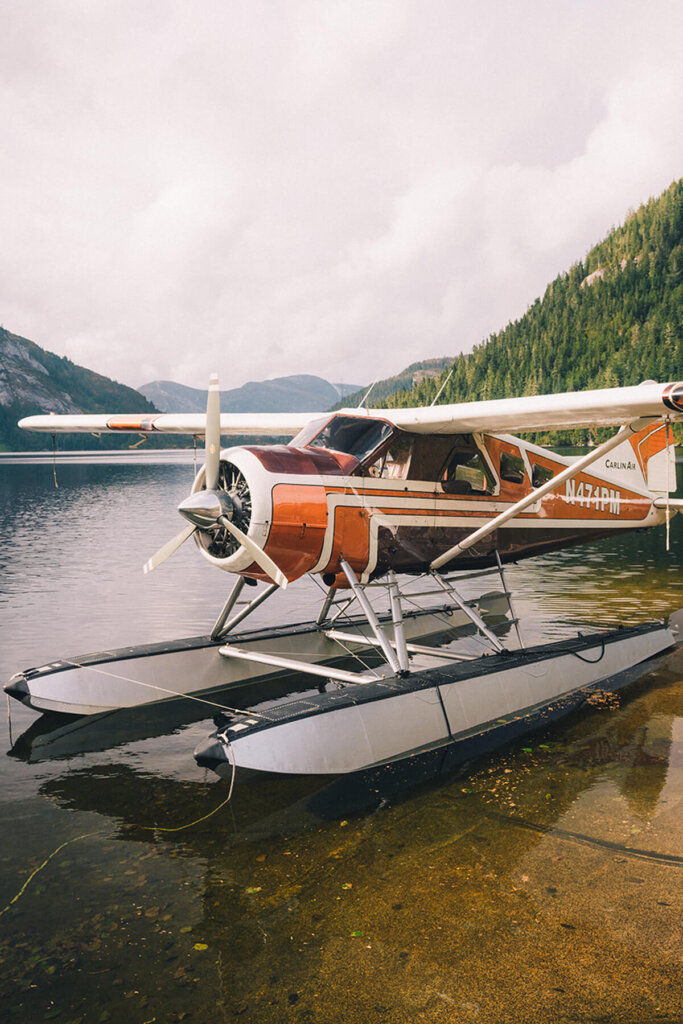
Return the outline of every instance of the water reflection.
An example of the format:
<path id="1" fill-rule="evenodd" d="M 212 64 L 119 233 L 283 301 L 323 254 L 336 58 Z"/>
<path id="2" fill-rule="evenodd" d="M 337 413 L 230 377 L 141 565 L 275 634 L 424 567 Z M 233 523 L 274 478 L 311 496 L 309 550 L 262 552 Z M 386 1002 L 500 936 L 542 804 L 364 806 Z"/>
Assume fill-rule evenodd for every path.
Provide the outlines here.
<path id="1" fill-rule="evenodd" d="M 372 772 L 361 782 L 238 774 L 230 804 L 227 785 L 196 767 L 190 753 L 211 726 L 206 718 L 149 721 L 131 733 L 103 717 L 97 738 L 79 746 L 23 708 L 12 709 L 26 760 L 2 758 L 0 911 L 19 893 L 32 871 L 44 865 L 0 920 L 0 1008 L 4 1021 L 238 1020 L 247 1022 L 609 1020 L 678 1022 L 683 991 L 680 979 L 683 756 L 683 661 L 679 650 L 616 704 L 591 707 L 561 725 L 454 773 L 446 760 L 421 763 L 417 772 Z M 53 493 L 50 465 L 1 468 L 0 499 L 2 550 L 3 679 L 18 668 L 77 651 L 207 631 L 224 597 L 228 582 L 207 570 L 190 545 L 144 582 L 138 566 L 178 527 L 173 501 L 186 493 L 191 467 L 77 466 L 60 469 L 60 492 Z M 527 636 L 562 630 L 562 622 L 633 621 L 666 614 L 683 604 L 681 517 L 672 524 L 672 554 L 664 553 L 663 531 L 627 537 L 522 563 L 508 572 Z M 319 598 L 305 593 L 295 617 L 306 618 Z M 281 614 L 269 607 L 260 622 Z"/>
<path id="2" fill-rule="evenodd" d="M 666 551 L 663 530 L 625 534 L 601 542 L 543 556 L 520 564 L 510 572 L 510 582 L 521 596 L 522 607 L 529 610 L 542 627 L 553 621 L 601 621 L 606 624 L 633 623 L 652 617 L 658 617 L 683 605 L 683 534 L 678 521 L 672 524 L 671 549 Z M 527 595 L 534 595 L 530 603 Z"/>
<path id="3" fill-rule="evenodd" d="M 41 977 L 41 1003 L 31 989 L 21 995 L 36 1013 L 47 997 L 72 1013 L 102 998 L 113 1020 L 133 1010 L 173 1021 L 191 1012 L 197 1019 L 211 1019 L 216 1006 L 247 1020 L 561 1019 L 570 992 L 575 1006 L 589 1006 L 596 1016 L 627 1009 L 637 989 L 645 1009 L 673 1021 L 677 995 L 667 978 L 678 959 L 683 834 L 679 811 L 683 783 L 683 689 L 679 651 L 619 707 L 594 709 L 535 739 L 531 746 L 515 747 L 472 768 L 449 775 L 447 764 L 421 765 L 415 776 L 395 771 L 369 774 L 365 795 L 374 810 L 336 779 L 267 777 L 238 772 L 232 802 L 211 815 L 226 796 L 226 787 L 197 772 L 193 778 L 172 778 L 154 754 L 163 750 L 162 740 L 147 743 L 145 760 L 121 754 L 117 761 L 65 767 L 40 785 L 40 796 L 55 818 L 57 810 L 78 820 L 73 830 L 95 834 L 74 845 L 52 867 L 50 880 L 26 894 L 20 913 L 7 920 L 6 976 Z M 26 936 L 39 920 L 45 937 L 45 898 L 60 920 L 49 918 L 47 938 L 30 940 L 42 956 L 31 970 Z M 613 986 L 614 963 L 619 960 L 626 986 Z M 194 818 L 198 825 L 173 831 Z"/>

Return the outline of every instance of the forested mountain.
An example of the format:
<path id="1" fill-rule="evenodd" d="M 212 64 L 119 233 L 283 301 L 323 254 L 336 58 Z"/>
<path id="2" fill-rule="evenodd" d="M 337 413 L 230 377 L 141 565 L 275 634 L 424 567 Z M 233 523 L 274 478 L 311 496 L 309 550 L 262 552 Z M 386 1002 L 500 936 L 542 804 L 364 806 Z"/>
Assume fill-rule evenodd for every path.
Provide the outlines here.
<path id="1" fill-rule="evenodd" d="M 16 423 L 23 416 L 46 413 L 136 413 L 159 411 L 134 389 L 123 385 L 43 349 L 33 342 L 0 328 L 0 450 L 45 450 L 52 446 L 49 435 L 21 431 Z M 87 434 L 60 435 L 59 444 L 60 449 L 94 449 L 126 447 L 136 440 L 130 436 L 105 435 L 100 439 Z M 160 437 L 157 441 L 167 445 L 170 441 Z"/>
<path id="2" fill-rule="evenodd" d="M 429 378 L 389 399 L 388 405 L 403 406 L 430 404 L 451 368 L 452 373 L 438 404 L 463 401 L 637 384 L 648 379 L 664 381 L 683 379 L 683 180 L 673 183 L 661 196 L 643 205 L 566 273 L 557 277 L 519 320 L 512 323 L 466 354 L 460 355 L 437 379 Z M 586 440 L 586 431 L 573 433 L 571 440 Z M 571 439 L 566 435 L 552 435 L 555 441 Z M 380 405 L 373 393 L 369 405 Z"/>
<path id="3" fill-rule="evenodd" d="M 237 388 L 221 391 L 221 410 L 227 413 L 326 411 L 344 395 L 356 392 L 358 385 L 335 385 L 322 378 L 308 374 L 299 374 L 257 382 L 249 382 Z M 171 381 L 154 381 L 141 386 L 138 390 L 164 412 L 191 413 L 205 411 L 208 392 L 204 389 L 193 388 Z"/>

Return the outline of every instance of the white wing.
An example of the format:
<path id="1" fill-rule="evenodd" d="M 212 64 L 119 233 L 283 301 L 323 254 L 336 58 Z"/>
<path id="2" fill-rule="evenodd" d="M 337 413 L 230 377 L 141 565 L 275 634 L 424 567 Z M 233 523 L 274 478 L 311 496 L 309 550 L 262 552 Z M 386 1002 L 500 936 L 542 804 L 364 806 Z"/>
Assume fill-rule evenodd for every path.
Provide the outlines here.
<path id="1" fill-rule="evenodd" d="M 117 433 L 124 432 L 148 434 L 159 433 L 169 433 L 204 436 L 206 428 L 206 413 L 178 414 L 143 414 L 141 415 L 41 415 L 27 417 L 19 421 L 19 426 L 29 430 L 50 433 Z M 319 412 L 315 413 L 249 414 L 221 414 L 221 435 L 274 436 L 292 437 L 314 419 L 326 415 Z"/>
<path id="2" fill-rule="evenodd" d="M 409 432 L 430 433 L 513 432 L 549 429 L 568 429 L 576 427 L 620 425 L 641 418 L 669 416 L 672 421 L 683 421 L 683 383 L 660 384 L 649 382 L 639 386 L 454 404 L 441 406 L 399 409 L 341 410 L 345 414 L 382 418 Z M 167 433 L 205 435 L 205 413 L 193 414 L 121 415 L 52 415 L 27 417 L 18 424 L 25 429 L 50 433 L 67 432 L 110 433 Z M 274 436 L 292 437 L 311 421 L 326 415 L 315 413 L 250 414 L 221 414 L 221 435 Z"/>
<path id="3" fill-rule="evenodd" d="M 648 382 L 639 386 L 465 403 L 416 409 L 393 410 L 387 416 L 396 425 L 409 432 L 430 433 L 512 432 L 549 429 L 568 429 L 576 427 L 620 425 L 641 418 L 670 416 L 672 420 L 683 420 L 683 383 L 661 384 Z M 376 409 L 372 414 L 381 415 Z"/>

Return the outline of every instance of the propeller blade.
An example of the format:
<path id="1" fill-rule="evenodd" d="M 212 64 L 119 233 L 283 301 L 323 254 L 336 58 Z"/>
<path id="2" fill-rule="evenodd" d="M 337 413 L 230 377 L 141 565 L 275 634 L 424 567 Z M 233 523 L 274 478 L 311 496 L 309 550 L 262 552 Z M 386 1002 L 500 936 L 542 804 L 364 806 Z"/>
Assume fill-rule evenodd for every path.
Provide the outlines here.
<path id="1" fill-rule="evenodd" d="M 160 548 L 145 564 L 142 571 L 146 574 L 152 571 L 165 561 L 171 555 L 194 533 L 197 528 L 193 523 L 186 527 L 177 535 Z"/>
<path id="2" fill-rule="evenodd" d="M 212 491 L 216 489 L 219 477 L 221 440 L 220 435 L 220 397 L 218 375 L 212 374 L 210 378 L 207 400 L 205 441 L 205 486 L 207 490 Z"/>
<path id="3" fill-rule="evenodd" d="M 220 524 L 226 528 L 240 543 L 259 566 L 283 589 L 287 588 L 288 581 L 286 577 L 278 567 L 262 549 L 250 538 L 235 526 L 226 516 L 222 515 L 219 519 Z"/>

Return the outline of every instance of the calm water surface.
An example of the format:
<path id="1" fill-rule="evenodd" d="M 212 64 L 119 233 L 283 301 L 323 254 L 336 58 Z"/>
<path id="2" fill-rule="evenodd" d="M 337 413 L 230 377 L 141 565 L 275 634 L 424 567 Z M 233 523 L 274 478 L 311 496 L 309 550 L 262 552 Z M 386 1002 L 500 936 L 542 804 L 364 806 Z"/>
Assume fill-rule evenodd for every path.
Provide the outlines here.
<path id="1" fill-rule="evenodd" d="M 388 769 L 363 788 L 319 778 L 281 778 L 238 772 L 231 802 L 226 783 L 196 767 L 191 752 L 211 728 L 210 718 L 173 728 L 150 720 L 149 729 L 100 736 L 89 754 L 29 743 L 38 715 L 13 703 L 0 764 L 0 794 L 0 1019 L 4 1021 L 115 1022 L 325 1022 L 677 1021 L 682 1020 L 683 820 L 683 656 L 676 652 L 613 705 L 592 707 L 562 724 L 455 774 L 443 762 L 427 765 L 421 775 Z M 230 587 L 230 578 L 205 565 L 190 542 L 156 573 L 142 577 L 143 561 L 183 525 L 174 508 L 192 483 L 192 463 L 73 462 L 58 466 L 59 488 L 55 490 L 50 463 L 0 463 L 0 678 L 66 654 L 208 632 Z M 663 529 L 532 560 L 508 571 L 526 637 L 555 636 L 589 623 L 619 623 L 664 616 L 683 605 L 681 517 L 672 521 L 670 553 L 666 554 Z M 304 620 L 317 610 L 320 594 L 309 583 L 257 612 L 259 622 Z"/>

